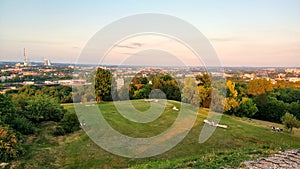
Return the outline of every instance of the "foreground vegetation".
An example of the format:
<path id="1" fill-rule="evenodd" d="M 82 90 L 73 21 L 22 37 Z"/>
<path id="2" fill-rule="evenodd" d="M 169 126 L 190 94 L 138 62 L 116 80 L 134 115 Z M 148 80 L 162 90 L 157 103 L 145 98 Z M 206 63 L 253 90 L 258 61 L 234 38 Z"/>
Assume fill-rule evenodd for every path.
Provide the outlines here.
<path id="1" fill-rule="evenodd" d="M 223 115 L 220 123 L 230 126 L 227 129 L 217 128 L 211 138 L 206 142 L 202 144 L 198 143 L 199 134 L 203 126 L 203 121 L 207 115 L 207 110 L 200 110 L 194 126 L 185 139 L 175 147 L 166 153 L 153 157 L 142 159 L 132 159 L 120 157 L 109 153 L 99 147 L 81 130 L 74 133 L 63 136 L 55 137 L 52 133 L 58 123 L 54 122 L 48 122 L 42 123 L 36 134 L 30 136 L 25 143 L 28 153 L 23 157 L 15 161 L 11 164 L 19 168 L 129 168 L 200 168 L 239 167 L 242 161 L 249 160 L 287 149 L 296 148 L 300 148 L 300 129 L 295 129 L 293 133 L 285 131 L 281 132 L 276 132 L 271 129 L 271 126 L 284 127 L 280 124 L 245 118 L 241 118 L 227 115 Z M 119 132 L 133 136 L 145 137 L 153 135 L 165 130 L 177 116 L 177 112 L 171 109 L 174 105 L 179 107 L 179 103 L 174 101 L 168 101 L 167 108 L 163 114 L 156 120 L 150 123 L 142 124 L 131 122 L 121 116 L 114 107 L 112 102 L 105 102 L 98 104 L 108 122 Z M 142 100 L 134 100 L 133 103 L 137 109 L 145 110 L 149 107 L 149 103 L 146 103 Z M 63 106 L 70 112 L 74 111 L 73 105 L 69 104 Z M 156 130 L 152 130 L 154 126 Z"/>
<path id="2" fill-rule="evenodd" d="M 127 167 L 140 168 L 212 168 L 217 168 L 222 166 L 238 167 L 242 161 L 254 158 L 288 148 L 300 147 L 299 133 L 300 121 L 300 90 L 296 84 L 281 82 L 274 85 L 266 79 L 257 79 L 247 82 L 227 80 L 227 82 L 219 81 L 212 86 L 209 74 L 196 75 L 195 80 L 188 78 L 178 82 L 169 75 L 164 73 L 145 77 L 138 75 L 128 82 L 120 89 L 111 88 L 112 76 L 107 70 L 99 69 L 94 73 L 97 79 L 89 86 L 78 86 L 73 88 L 64 86 L 40 87 L 26 85 L 18 89 L 0 96 L 0 162 L 12 162 L 11 164 L 20 168 L 119 168 Z M 197 120 L 189 134 L 179 145 L 165 153 L 154 157 L 143 159 L 127 159 L 108 153 L 94 144 L 84 132 L 80 130 L 80 125 L 72 103 L 77 103 L 83 111 L 79 116 L 80 122 L 88 129 L 94 123 L 100 123 L 95 118 L 93 110 L 99 106 L 105 118 L 111 126 L 122 134 L 133 137 L 149 137 L 157 135 L 169 128 L 174 122 L 177 117 L 179 105 L 181 100 L 185 105 L 200 105 Z M 122 101 L 130 99 L 135 108 L 143 112 L 133 116 L 149 115 L 146 111 L 151 105 L 148 101 L 149 93 L 157 89 L 167 95 L 157 92 L 155 97 L 169 99 L 164 110 L 164 104 L 159 104 L 164 112 L 156 120 L 143 123 L 136 123 L 121 116 L 110 100 L 116 100 L 126 112 L 130 112 L 128 102 Z M 216 105 L 210 107 L 216 112 L 225 112 L 221 123 L 230 127 L 226 129 L 218 128 L 212 137 L 202 145 L 198 143 L 199 134 L 203 126 L 203 121 L 208 116 L 205 108 L 209 108 L 213 98 Z M 278 131 L 285 127 L 287 131 L 279 132 L 274 132 L 271 128 Z M 252 118 L 269 121 L 248 120 Z M 94 117 L 87 116 L 87 113 L 91 113 Z M 189 114 L 191 110 L 183 112 Z M 95 89 L 95 93 L 91 92 L 93 88 Z"/>

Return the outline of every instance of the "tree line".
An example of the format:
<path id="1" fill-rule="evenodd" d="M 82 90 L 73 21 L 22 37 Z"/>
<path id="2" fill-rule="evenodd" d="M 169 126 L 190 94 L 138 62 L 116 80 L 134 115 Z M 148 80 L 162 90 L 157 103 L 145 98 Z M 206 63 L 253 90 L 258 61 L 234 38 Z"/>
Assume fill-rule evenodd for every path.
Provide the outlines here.
<path id="1" fill-rule="evenodd" d="M 111 87 L 113 82 L 111 73 L 107 70 L 99 68 L 97 71 L 95 78 L 95 87 L 97 101 L 104 100 L 113 100 L 136 99 L 141 99 L 148 98 L 151 91 L 155 89 L 159 89 L 165 93 L 167 99 L 175 100 L 198 105 L 204 108 L 211 108 L 212 98 L 214 102 L 220 102 L 212 110 L 219 112 L 223 112 L 226 114 L 242 117 L 246 117 L 281 123 L 286 123 L 287 119 L 296 119 L 292 127 L 300 127 L 300 123 L 298 119 L 300 119 L 300 89 L 297 83 L 292 83 L 281 81 L 273 85 L 268 79 L 256 79 L 249 82 L 227 80 L 225 85 L 223 81 L 217 82 L 213 86 L 211 82 L 211 76 L 206 73 L 196 76 L 195 79 L 191 78 L 185 78 L 183 82 L 177 81 L 171 76 L 167 74 L 161 74 L 151 75 L 144 77 L 140 75 L 133 77 L 131 81 L 125 83 L 125 84 L 119 91 Z M 196 83 L 196 90 L 194 86 L 193 83 Z M 226 89 L 221 87 L 226 85 Z M 221 93 L 225 90 L 225 94 Z M 285 125 L 290 129 L 292 128 Z"/>

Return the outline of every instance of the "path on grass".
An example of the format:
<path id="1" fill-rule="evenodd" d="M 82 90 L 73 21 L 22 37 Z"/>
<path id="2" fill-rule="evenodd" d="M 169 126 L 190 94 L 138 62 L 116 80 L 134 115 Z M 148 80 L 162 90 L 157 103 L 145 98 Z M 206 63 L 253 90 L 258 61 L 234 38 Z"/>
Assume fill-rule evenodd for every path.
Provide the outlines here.
<path id="1" fill-rule="evenodd" d="M 299 149 L 289 150 L 282 152 L 278 154 L 275 154 L 265 158 L 261 158 L 255 161 L 248 161 L 243 163 L 246 165 L 245 169 L 289 169 L 300 169 L 300 147 Z"/>

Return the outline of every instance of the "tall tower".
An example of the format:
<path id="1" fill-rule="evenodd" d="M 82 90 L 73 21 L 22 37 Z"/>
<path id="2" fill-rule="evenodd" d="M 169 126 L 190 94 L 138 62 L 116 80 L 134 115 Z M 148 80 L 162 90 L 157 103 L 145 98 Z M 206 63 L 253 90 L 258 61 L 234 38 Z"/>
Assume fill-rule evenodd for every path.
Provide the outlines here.
<path id="1" fill-rule="evenodd" d="M 25 48 L 24 49 L 24 54 L 23 52 L 24 58 L 24 66 L 29 66 L 28 60 L 27 60 Z"/>

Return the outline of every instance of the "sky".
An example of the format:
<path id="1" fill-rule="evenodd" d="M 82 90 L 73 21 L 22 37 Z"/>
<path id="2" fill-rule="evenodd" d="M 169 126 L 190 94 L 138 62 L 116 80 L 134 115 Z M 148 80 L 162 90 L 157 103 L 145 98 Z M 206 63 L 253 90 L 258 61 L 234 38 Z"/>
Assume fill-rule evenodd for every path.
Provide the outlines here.
<path id="1" fill-rule="evenodd" d="M 160 13 L 177 17 L 196 27 L 209 41 L 215 50 L 223 66 L 288 66 L 293 67 L 300 66 L 300 0 L 209 0 L 205 1 L 191 0 L 184 1 L 176 0 L 167 0 L 163 1 L 155 0 L 149 1 L 127 0 L 94 1 L 90 0 L 83 1 L 75 0 L 49 0 L 45 1 L 35 0 L 0 0 L 0 61 L 23 61 L 23 48 L 26 48 L 26 53 L 30 61 L 42 61 L 49 58 L 52 62 L 75 63 L 85 46 L 94 35 L 104 27 L 121 18 L 132 15 L 144 13 Z M 137 40 L 127 42 L 133 44 L 143 44 L 148 43 L 137 47 L 148 46 L 155 41 L 161 46 L 172 48 L 177 48 L 175 42 L 164 45 L 159 42 L 164 38 L 153 38 L 146 36 Z M 120 51 L 109 55 L 112 59 L 106 63 L 114 64 L 113 60 L 123 56 L 117 54 L 125 53 L 137 56 L 137 54 L 129 53 L 132 48 L 119 45 Z M 155 51 L 140 56 L 149 59 L 153 55 L 159 54 Z M 183 59 L 189 63 L 196 63 L 187 59 Z M 86 60 L 90 63 L 96 63 L 91 59 Z M 181 53 L 186 54 L 185 58 L 189 58 L 183 49 Z"/>

